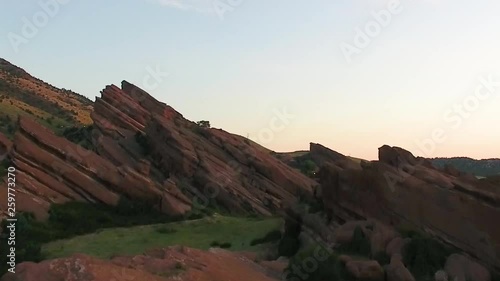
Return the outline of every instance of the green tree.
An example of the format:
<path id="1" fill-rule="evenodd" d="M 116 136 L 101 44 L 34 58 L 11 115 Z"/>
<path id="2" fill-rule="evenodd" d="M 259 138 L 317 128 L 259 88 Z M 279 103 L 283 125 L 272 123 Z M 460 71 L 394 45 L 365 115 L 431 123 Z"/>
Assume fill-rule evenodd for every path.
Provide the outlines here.
<path id="1" fill-rule="evenodd" d="M 419 234 L 412 238 L 412 240 L 405 246 L 404 253 L 404 262 L 415 277 L 419 280 L 423 280 L 432 277 L 434 273 L 443 267 L 448 256 L 452 254 L 451 250 L 436 240 Z"/>
<path id="2" fill-rule="evenodd" d="M 204 128 L 209 128 L 211 127 L 210 122 L 205 120 L 200 120 L 202 121 L 198 121 L 196 124 L 201 127 Z"/>
<path id="3" fill-rule="evenodd" d="M 353 236 L 350 243 L 345 244 L 340 247 L 340 251 L 351 254 L 361 255 L 366 257 L 370 256 L 371 252 L 371 245 L 369 240 L 364 233 L 361 227 L 357 226 L 353 232 Z"/>

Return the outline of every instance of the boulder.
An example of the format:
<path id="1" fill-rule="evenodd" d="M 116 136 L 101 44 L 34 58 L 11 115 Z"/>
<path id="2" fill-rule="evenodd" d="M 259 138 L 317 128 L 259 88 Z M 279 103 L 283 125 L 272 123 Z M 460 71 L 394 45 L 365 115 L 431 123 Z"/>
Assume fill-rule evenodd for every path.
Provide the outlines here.
<path id="1" fill-rule="evenodd" d="M 408 269 L 405 267 L 401 259 L 401 256 L 397 255 L 394 255 L 391 259 L 391 260 L 390 264 L 386 266 L 385 271 L 386 269 L 386 280 L 389 281 L 415 281 L 415 279 Z"/>
<path id="2" fill-rule="evenodd" d="M 491 281 L 491 275 L 489 271 L 483 266 L 469 258 L 463 255 L 457 254 L 452 254 L 447 260 L 445 266 L 445 271 L 449 277 L 450 280 L 457 281 Z"/>
<path id="3" fill-rule="evenodd" d="M 437 281 L 446 281 L 450 280 L 448 279 L 448 275 L 445 270 L 440 270 L 436 272 L 434 276 L 434 280 Z"/>
<path id="4" fill-rule="evenodd" d="M 346 262 L 345 266 L 347 271 L 358 280 L 365 281 L 363 280 L 370 281 L 384 281 L 384 270 L 377 261 L 356 260 L 352 260 Z"/>
<path id="5" fill-rule="evenodd" d="M 403 255 L 403 251 L 405 246 L 411 239 L 407 238 L 403 239 L 402 237 L 396 237 L 389 242 L 386 248 L 386 253 L 391 257 L 395 255 L 399 255 L 401 256 Z"/>
<path id="6" fill-rule="evenodd" d="M 388 226 L 381 223 L 374 223 L 373 231 L 370 236 L 371 252 L 373 257 L 377 254 L 385 252 L 388 244 L 398 236 L 398 234 L 393 228 Z"/>
<path id="7" fill-rule="evenodd" d="M 414 165 L 418 163 L 417 159 L 409 152 L 401 148 L 397 147 L 392 147 L 385 145 L 379 148 L 379 161 L 386 164 L 396 167 L 399 167 L 405 165 Z"/>

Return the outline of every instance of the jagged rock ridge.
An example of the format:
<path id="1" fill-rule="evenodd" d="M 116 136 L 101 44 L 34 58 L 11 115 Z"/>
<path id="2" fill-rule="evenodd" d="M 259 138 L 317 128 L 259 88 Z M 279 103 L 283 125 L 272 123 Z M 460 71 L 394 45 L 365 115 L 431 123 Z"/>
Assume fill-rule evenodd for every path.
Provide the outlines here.
<path id="1" fill-rule="evenodd" d="M 34 212 L 39 219 L 45 219 L 50 204 L 78 201 L 116 205 L 121 196 L 143 200 L 172 215 L 182 215 L 191 209 L 192 204 L 203 207 L 216 204 L 232 212 L 255 213 L 266 215 L 274 214 L 283 207 L 283 202 L 296 199 L 300 195 L 308 196 L 316 182 L 271 156 L 270 151 L 242 137 L 217 129 L 202 128 L 185 118 L 171 107 L 158 101 L 138 87 L 124 81 L 121 88 L 111 85 L 103 89 L 101 97 L 96 99 L 91 116 L 93 120 L 92 142 L 95 152 L 89 151 L 54 134 L 49 130 L 27 118 L 21 117 L 18 122 L 19 128 L 11 144 L 7 138 L 0 138 L 0 146 L 9 151 L 10 158 L 18 170 L 18 210 Z M 3 194 L 7 188 L 0 188 Z M 0 205 L 4 211 L 6 206 Z"/>
<path id="2" fill-rule="evenodd" d="M 500 216 L 500 186 L 486 181 L 481 181 L 467 175 L 449 173 L 435 169 L 427 159 L 414 157 L 411 153 L 398 147 L 382 146 L 379 150 L 379 161 L 364 162 L 358 167 L 345 168 L 337 164 L 338 160 L 334 159 L 324 165 L 320 171 L 321 191 L 323 201 L 329 215 L 343 221 L 363 219 L 374 219 L 393 226 L 409 224 L 432 235 L 449 244 L 470 254 L 491 268 L 500 269 L 500 225 L 495 223 Z"/>

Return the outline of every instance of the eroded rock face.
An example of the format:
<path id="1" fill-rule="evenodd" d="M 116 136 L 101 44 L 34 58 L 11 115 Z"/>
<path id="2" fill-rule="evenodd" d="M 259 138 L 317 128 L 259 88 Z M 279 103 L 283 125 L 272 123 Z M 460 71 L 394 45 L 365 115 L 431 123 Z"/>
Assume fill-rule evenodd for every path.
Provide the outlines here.
<path id="1" fill-rule="evenodd" d="M 91 134 L 95 152 L 88 150 L 55 135 L 50 131 L 27 118 L 21 118 L 13 146 L 7 139 L 0 136 L 0 155 L 7 150 L 14 164 L 18 169 L 19 211 L 33 211 L 38 219 L 45 219 L 51 203 L 60 203 L 75 201 L 116 205 L 122 196 L 144 201 L 169 214 L 177 216 L 189 211 L 193 203 L 203 208 L 212 205 L 218 205 L 232 212 L 255 213 L 266 215 L 274 214 L 283 207 L 283 202 L 293 201 L 299 196 L 312 196 L 312 187 L 317 183 L 273 157 L 270 151 L 247 139 L 218 129 L 202 128 L 185 118 L 171 107 L 158 101 L 141 89 L 124 81 L 121 88 L 112 85 L 105 88 L 96 100 L 91 116 L 94 122 Z"/>
<path id="2" fill-rule="evenodd" d="M 235 280 L 246 281 L 272 281 L 281 280 L 272 276 L 279 276 L 281 272 L 274 272 L 273 267 L 265 267 L 250 260 L 242 255 L 219 249 L 204 251 L 183 247 L 171 247 L 171 248 L 152 250 L 142 255 L 126 257 L 116 257 L 111 260 L 102 260 L 84 255 L 78 254 L 65 258 L 44 261 L 40 263 L 23 263 L 18 265 L 15 274 L 7 273 L 0 281 L 56 281 L 63 280 L 108 281 L 112 280 L 143 281 L 171 281 L 175 280 L 194 281 L 231 281 Z"/>
<path id="3" fill-rule="evenodd" d="M 195 190 L 186 190 L 199 198 L 213 199 L 219 204 L 230 210 L 245 212 L 255 212 L 267 215 L 271 214 L 283 208 L 282 202 L 295 199 L 299 194 L 312 194 L 312 187 L 315 182 L 273 157 L 269 151 L 239 136 L 230 134 L 222 130 L 201 128 L 194 124 L 179 120 L 175 121 L 156 115 L 146 129 L 146 133 L 151 142 L 154 158 L 159 160 L 158 164 L 164 172 L 169 174 L 176 178 L 187 178 Z"/>
<path id="4" fill-rule="evenodd" d="M 353 169 L 360 169 L 360 163 L 357 163 L 350 158 L 336 151 L 334 151 L 320 144 L 314 143 L 310 143 L 310 156 L 313 161 L 319 166 L 321 166 L 327 163 L 337 166 L 340 168 L 344 169 L 348 168 Z"/>
<path id="5" fill-rule="evenodd" d="M 19 121 L 19 130 L 16 134 L 10 154 L 11 160 L 16 168 L 16 188 L 20 197 L 25 199 L 17 202 L 17 206 L 20 211 L 32 211 L 38 219 L 45 219 L 51 203 L 62 203 L 70 201 L 77 201 L 93 203 L 101 203 L 109 205 L 117 205 L 121 196 L 132 198 L 148 202 L 160 209 L 168 209 L 172 215 L 181 215 L 190 209 L 190 202 L 185 200 L 177 199 L 173 193 L 126 165 L 117 166 L 106 159 L 73 143 L 55 135 L 50 131 L 32 120 L 21 117 Z"/>
<path id="6" fill-rule="evenodd" d="M 468 280 L 475 281 L 491 281 L 491 275 L 489 271 L 483 266 L 463 255 L 456 254 L 452 254 L 447 260 L 445 266 L 445 271 L 449 277 L 449 280 L 458 281 L 464 281 Z"/>
<path id="7" fill-rule="evenodd" d="M 296 199 L 299 194 L 311 194 L 315 181 L 305 176 L 273 157 L 270 151 L 247 139 L 218 129 L 203 128 L 185 118 L 171 107 L 158 101 L 141 89 L 124 81 L 121 89 L 115 86 L 108 86 L 102 92 L 102 97 L 96 101 L 96 107 L 92 116 L 99 131 L 97 144 L 100 154 L 112 156 L 116 164 L 131 161 L 139 161 L 144 155 L 133 145 L 135 136 L 139 133 L 144 135 L 148 150 L 147 157 L 151 159 L 151 166 L 139 165 L 142 174 L 149 169 L 152 176 L 154 175 L 162 181 L 168 179 L 173 182 L 198 205 L 205 206 L 215 203 L 231 211 L 240 212 L 249 212 L 270 215 L 283 208 L 283 202 Z M 121 150 L 111 145 L 112 141 L 120 143 Z M 109 121 L 118 118 L 119 121 Z"/>
<path id="8" fill-rule="evenodd" d="M 324 205 L 330 216 L 339 218 L 344 221 L 364 219 L 376 219 L 386 224 L 396 226 L 402 223 L 408 223 L 447 242 L 479 259 L 490 267 L 500 268 L 500 225 L 495 223 L 500 216 L 500 187 L 488 182 L 458 177 L 437 170 L 428 165 L 423 159 L 417 158 L 402 149 L 385 146 L 380 149 L 380 161 L 365 163 L 361 169 L 342 169 L 339 165 L 325 164 L 319 172 Z"/>

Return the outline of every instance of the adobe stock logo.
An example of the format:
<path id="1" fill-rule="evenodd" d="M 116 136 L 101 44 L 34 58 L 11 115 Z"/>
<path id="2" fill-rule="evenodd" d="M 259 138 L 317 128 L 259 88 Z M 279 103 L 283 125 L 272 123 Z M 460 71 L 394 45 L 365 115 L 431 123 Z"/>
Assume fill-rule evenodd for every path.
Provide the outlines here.
<path id="1" fill-rule="evenodd" d="M 443 113 L 443 119 L 445 123 L 450 125 L 451 129 L 456 130 L 460 128 L 466 120 L 470 118 L 486 101 L 500 94 L 500 73 L 492 73 L 478 78 L 479 82 L 472 93 L 471 93 L 461 100 L 461 102 L 455 103 L 447 110 Z M 421 152 L 427 157 L 431 157 L 434 153 L 438 144 L 443 144 L 447 139 L 447 133 L 451 130 L 440 127 L 434 129 L 429 137 L 422 140 L 417 140 L 415 143 Z"/>
<path id="2" fill-rule="evenodd" d="M 365 24 L 363 28 L 357 27 L 355 30 L 355 34 L 352 45 L 343 41 L 340 45 L 340 48 L 344 56 L 348 63 L 351 63 L 354 55 L 358 55 L 371 44 L 373 39 L 379 36 L 382 32 L 382 30 L 391 24 L 394 15 L 400 14 L 403 10 L 403 8 L 399 0 L 390 0 L 387 5 L 386 9 L 377 12 L 373 11 L 371 13 L 373 19 Z"/>
<path id="3" fill-rule="evenodd" d="M 215 12 L 218 16 L 221 21 L 225 19 L 225 14 L 228 12 L 232 12 L 238 7 L 242 5 L 245 0 L 213 0 L 212 4 Z"/>
<path id="4" fill-rule="evenodd" d="M 168 72 L 162 71 L 158 65 L 157 65 L 155 69 L 154 69 L 150 66 L 146 67 L 147 74 L 143 78 L 143 88 L 147 91 L 151 91 L 157 89 L 164 80 L 170 75 Z"/>
<path id="5" fill-rule="evenodd" d="M 443 145 L 448 140 L 450 131 L 459 129 L 467 119 L 471 117 L 473 112 L 476 112 L 487 100 L 500 95 L 500 73 L 492 73 L 485 76 L 479 76 L 479 82 L 473 91 L 459 102 L 454 104 L 443 113 L 443 120 L 449 127 L 435 127 L 426 138 L 415 140 L 415 144 L 418 148 L 417 153 L 424 157 L 419 160 L 421 165 L 428 158 L 433 156 L 439 145 Z M 405 164 L 399 167 L 397 173 L 389 172 L 383 173 L 387 183 L 392 192 L 396 191 L 397 185 L 409 177 L 415 172 L 415 166 Z"/>
<path id="6" fill-rule="evenodd" d="M 263 144 L 268 144 L 273 141 L 276 133 L 284 131 L 291 122 L 295 117 L 295 115 L 289 112 L 285 106 L 281 110 L 275 109 L 273 111 L 274 116 L 270 120 L 268 126 L 259 130 L 257 135 L 258 139 L 257 141 Z"/>
<path id="7" fill-rule="evenodd" d="M 51 19 L 58 15 L 60 11 L 62 5 L 65 5 L 71 1 L 69 0 L 44 0 L 37 3 L 41 9 L 34 13 L 31 18 L 21 17 L 22 25 L 20 33 L 10 32 L 7 34 L 10 43 L 15 53 L 19 53 L 21 44 L 28 44 L 30 40 L 37 36 L 37 35 L 41 29 L 47 26 Z"/>

